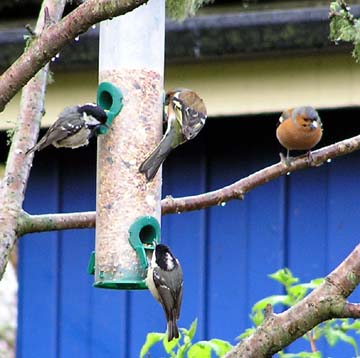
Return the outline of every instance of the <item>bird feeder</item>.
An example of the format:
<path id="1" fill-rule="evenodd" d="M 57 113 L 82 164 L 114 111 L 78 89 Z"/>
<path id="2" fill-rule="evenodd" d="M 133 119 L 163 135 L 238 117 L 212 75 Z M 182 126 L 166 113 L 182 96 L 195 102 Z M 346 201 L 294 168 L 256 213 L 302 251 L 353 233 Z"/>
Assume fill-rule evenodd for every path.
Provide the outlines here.
<path id="1" fill-rule="evenodd" d="M 161 193 L 161 171 L 150 183 L 138 169 L 143 160 L 160 141 L 162 134 L 165 7 L 165 0 L 150 0 L 148 3 L 123 16 L 102 22 L 100 26 L 99 78 L 98 104 L 109 110 L 108 119 L 116 94 L 115 87 L 122 95 L 123 107 L 119 115 L 115 116 L 105 135 L 98 136 L 97 171 L 96 236 L 95 254 L 90 261 L 89 269 L 95 276 L 95 287 L 126 289 L 146 289 L 145 279 L 148 262 L 156 245 L 160 241 Z"/>

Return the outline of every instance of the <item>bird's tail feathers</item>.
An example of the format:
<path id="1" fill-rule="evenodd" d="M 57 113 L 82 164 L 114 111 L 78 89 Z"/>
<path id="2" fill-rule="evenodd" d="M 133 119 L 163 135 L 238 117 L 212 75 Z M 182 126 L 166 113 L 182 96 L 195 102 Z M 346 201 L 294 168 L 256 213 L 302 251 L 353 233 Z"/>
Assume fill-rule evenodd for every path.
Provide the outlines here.
<path id="1" fill-rule="evenodd" d="M 26 152 L 25 155 L 28 155 L 36 151 L 40 151 L 41 150 L 49 145 L 50 144 L 45 142 L 47 141 L 43 140 L 40 140 L 40 141 Z"/>
<path id="2" fill-rule="evenodd" d="M 162 140 L 159 144 L 147 158 L 144 162 L 140 165 L 139 170 L 141 173 L 144 173 L 148 181 L 151 181 L 155 176 L 159 168 L 169 154 L 171 150 L 170 145 L 167 149 L 164 145 L 165 144 Z"/>
<path id="3" fill-rule="evenodd" d="M 167 329 L 168 339 L 169 343 L 172 339 L 176 338 L 179 338 L 179 333 L 177 325 L 176 319 L 177 318 L 173 317 L 167 322 Z"/>

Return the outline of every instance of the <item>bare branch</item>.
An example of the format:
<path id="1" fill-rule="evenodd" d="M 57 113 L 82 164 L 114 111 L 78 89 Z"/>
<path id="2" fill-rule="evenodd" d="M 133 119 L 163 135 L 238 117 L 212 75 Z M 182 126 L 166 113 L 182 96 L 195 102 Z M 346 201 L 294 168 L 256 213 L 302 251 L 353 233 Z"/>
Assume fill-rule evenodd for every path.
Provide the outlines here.
<path id="1" fill-rule="evenodd" d="M 346 303 L 344 307 L 343 311 L 341 314 L 342 318 L 360 318 L 360 304 L 350 303 Z"/>
<path id="2" fill-rule="evenodd" d="M 162 200 L 162 215 L 174 213 L 185 212 L 203 209 L 212 206 L 227 202 L 234 199 L 243 199 L 245 194 L 251 190 L 259 186 L 277 178 L 284 174 L 306 168 L 317 167 L 321 165 L 326 161 L 352 152 L 360 149 L 360 135 L 353 137 L 322 148 L 312 153 L 313 162 L 309 163 L 307 156 L 298 157 L 293 159 L 290 168 L 281 162 L 258 171 L 230 185 L 214 191 L 192 196 L 180 198 L 173 198 L 169 196 Z M 76 228 L 84 228 L 95 227 L 95 212 L 86 212 L 86 218 L 81 219 L 77 225 L 75 218 L 82 214 L 81 213 L 69 214 L 56 214 L 56 222 L 54 221 L 55 227 L 51 230 L 49 225 L 44 223 L 49 223 L 53 219 L 53 215 L 43 215 L 29 216 L 25 224 L 20 222 L 18 227 L 19 233 L 24 234 L 27 232 L 36 232 Z M 76 215 L 74 219 L 70 219 L 72 215 Z M 31 227 L 31 231 L 26 230 Z M 70 220 L 71 224 L 66 221 Z"/>
<path id="3" fill-rule="evenodd" d="M 20 236 L 27 233 L 72 229 L 85 228 L 95 228 L 95 212 L 66 213 L 58 214 L 36 215 L 30 215 L 23 211 L 19 217 L 17 233 Z"/>
<path id="4" fill-rule="evenodd" d="M 149 0 L 130 0 L 126 1 L 118 0 L 87 0 L 58 23 L 48 26 L 45 31 L 31 42 L 25 51 L 13 64 L 10 68 L 1 75 L 0 80 L 0 111 L 4 110 L 5 106 L 14 95 L 54 56 L 63 48 L 66 43 L 80 34 L 85 32 L 94 24 L 106 19 L 122 15 L 146 3 Z"/>
<path id="5" fill-rule="evenodd" d="M 271 316 L 262 323 L 251 336 L 241 342 L 228 353 L 224 358 L 266 358 L 271 356 L 285 347 L 320 323 L 333 318 L 348 318 L 351 311 L 355 316 L 359 314 L 359 309 L 358 305 L 350 304 L 346 302 L 345 298 L 351 294 L 360 281 L 360 245 L 358 245 L 350 255 L 331 273 L 327 277 L 323 284 L 318 287 L 300 302 L 283 313 Z"/>

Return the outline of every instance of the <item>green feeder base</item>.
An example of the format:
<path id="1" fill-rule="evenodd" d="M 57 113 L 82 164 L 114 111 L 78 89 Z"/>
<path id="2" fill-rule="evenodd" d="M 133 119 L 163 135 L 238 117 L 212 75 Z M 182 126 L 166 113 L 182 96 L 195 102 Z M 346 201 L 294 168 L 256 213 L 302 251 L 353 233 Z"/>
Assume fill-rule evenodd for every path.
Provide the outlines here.
<path id="1" fill-rule="evenodd" d="M 117 272 L 106 272 L 100 271 L 95 274 L 95 251 L 91 254 L 87 270 L 90 275 L 95 275 L 96 280 L 93 286 L 98 288 L 121 289 L 131 290 L 148 289 L 144 279 L 148 265 L 148 256 L 155 248 L 156 244 L 160 242 L 160 226 L 156 218 L 149 216 L 143 216 L 136 219 L 130 227 L 129 230 L 129 242 L 131 246 L 137 254 L 139 261 L 139 265 L 135 271 L 123 272 L 121 274 Z"/>
<path id="2" fill-rule="evenodd" d="M 129 280 L 125 280 L 121 281 L 103 281 L 95 282 L 92 287 L 101 288 L 111 289 L 126 290 L 136 290 L 147 289 L 147 286 L 144 280 L 142 281 L 136 282 Z"/>
<path id="3" fill-rule="evenodd" d="M 93 284 L 93 287 L 101 288 L 114 289 L 131 290 L 135 290 L 148 289 L 144 279 L 135 277 L 131 279 L 113 279 L 112 273 L 100 272 L 99 276 L 102 278 Z M 89 275 L 95 275 L 95 251 L 91 253 L 87 269 Z M 145 275 L 145 272 L 142 273 Z"/>

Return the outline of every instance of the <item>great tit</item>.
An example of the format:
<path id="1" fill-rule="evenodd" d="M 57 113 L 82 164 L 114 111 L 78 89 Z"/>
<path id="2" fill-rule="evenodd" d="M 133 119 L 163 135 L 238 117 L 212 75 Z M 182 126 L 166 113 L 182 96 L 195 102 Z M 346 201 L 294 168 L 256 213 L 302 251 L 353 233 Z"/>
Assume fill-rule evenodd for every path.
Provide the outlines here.
<path id="1" fill-rule="evenodd" d="M 90 138 L 94 135 L 97 128 L 101 125 L 105 125 L 107 118 L 106 112 L 100 107 L 94 104 L 90 103 L 82 106 L 78 105 L 67 107 L 61 112 L 57 120 L 53 123 L 45 134 L 37 144 L 26 152 L 27 155 L 35 151 L 39 151 L 50 145 L 58 148 L 59 147 L 77 148 L 88 144 Z"/>
<path id="2" fill-rule="evenodd" d="M 158 145 L 143 162 L 139 167 L 139 171 L 145 174 L 148 181 L 151 181 L 155 176 L 159 168 L 171 151 L 183 143 L 196 137 L 205 124 L 207 116 L 207 111 L 203 100 L 193 91 L 189 89 L 181 88 L 168 91 L 165 97 L 165 101 L 167 124 L 167 129 L 162 139 Z"/>
<path id="3" fill-rule="evenodd" d="M 178 259 L 174 256 L 166 245 L 158 244 L 155 248 L 147 274 L 146 282 L 150 291 L 156 300 L 162 305 L 167 321 L 167 329 L 168 341 L 179 337 L 179 333 L 177 325 L 177 321 L 179 317 L 183 293 L 183 273 Z"/>

